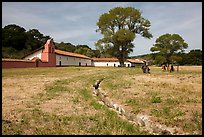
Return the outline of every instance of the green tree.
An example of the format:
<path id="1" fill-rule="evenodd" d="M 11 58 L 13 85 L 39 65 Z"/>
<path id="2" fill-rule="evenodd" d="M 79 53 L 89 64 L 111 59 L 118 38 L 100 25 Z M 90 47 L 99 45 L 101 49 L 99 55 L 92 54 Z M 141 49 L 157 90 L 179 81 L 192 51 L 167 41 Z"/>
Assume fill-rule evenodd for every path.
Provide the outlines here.
<path id="1" fill-rule="evenodd" d="M 89 48 L 85 47 L 81 47 L 77 48 L 74 52 L 76 53 L 85 55 L 89 57 L 94 57 L 95 53 Z"/>
<path id="2" fill-rule="evenodd" d="M 94 56 L 92 57 L 100 58 L 101 57 L 100 52 L 99 50 L 91 50 L 94 52 Z"/>
<path id="3" fill-rule="evenodd" d="M 159 55 L 155 57 L 154 64 L 160 65 L 159 66 L 165 62 L 166 62 L 166 61 L 165 57 L 164 57 L 160 55 Z"/>
<path id="4" fill-rule="evenodd" d="M 188 58 L 188 64 L 195 65 L 202 65 L 202 51 L 198 49 L 196 50 L 192 50 L 187 54 Z"/>
<path id="5" fill-rule="evenodd" d="M 30 30 L 26 32 L 26 31 L 23 27 L 13 24 L 9 24 L 11 25 L 8 25 L 3 28 L 2 29 L 2 57 L 5 58 L 20 58 L 32 51 L 44 45 L 46 41 L 46 40 L 50 38 L 50 36 L 45 36 L 36 29 L 30 29 Z"/>
<path id="6" fill-rule="evenodd" d="M 159 53 L 157 54 L 164 57 L 165 59 L 165 63 L 169 64 L 170 63 L 174 63 L 176 61 L 180 60 L 180 58 L 177 58 L 175 57 L 177 52 L 183 52 L 188 46 L 188 45 L 180 35 L 176 34 L 165 34 L 156 39 L 156 42 L 150 50 L 150 51 L 155 52 Z"/>
<path id="7" fill-rule="evenodd" d="M 82 48 L 86 48 L 91 49 L 88 45 L 78 45 L 77 44 L 76 49 Z"/>
<path id="8" fill-rule="evenodd" d="M 124 66 L 124 61 L 133 50 L 134 46 L 134 44 L 132 43 L 136 36 L 136 34 L 138 34 L 146 38 L 152 38 L 152 34 L 149 32 L 150 22 L 149 20 L 145 19 L 141 16 L 141 12 L 137 9 L 130 7 L 123 8 L 121 7 L 117 7 L 112 9 L 107 13 L 105 13 L 101 15 L 98 22 L 97 23 L 98 28 L 95 32 L 100 32 L 103 36 L 103 38 L 98 40 L 95 44 L 97 50 L 98 50 L 103 54 L 109 52 L 110 55 L 116 57 L 119 61 L 121 66 Z"/>
<path id="9" fill-rule="evenodd" d="M 39 48 L 44 45 L 47 40 L 47 39 L 51 38 L 49 36 L 45 36 L 36 29 L 30 29 L 30 30 L 26 32 L 27 36 L 26 42 L 25 44 L 26 48 L 30 50 L 31 51 L 36 49 Z"/>
<path id="10" fill-rule="evenodd" d="M 55 43 L 55 45 L 56 49 L 57 49 L 70 52 L 74 52 L 76 50 L 76 46 L 70 43 L 67 43 L 61 42 L 59 43 Z"/>
<path id="11" fill-rule="evenodd" d="M 17 50 L 23 50 L 21 49 L 25 48 L 26 38 L 27 40 L 26 30 L 24 28 L 14 24 L 10 24 L 12 25 L 8 25 L 3 28 L 2 29 L 2 47 L 11 47 Z"/>

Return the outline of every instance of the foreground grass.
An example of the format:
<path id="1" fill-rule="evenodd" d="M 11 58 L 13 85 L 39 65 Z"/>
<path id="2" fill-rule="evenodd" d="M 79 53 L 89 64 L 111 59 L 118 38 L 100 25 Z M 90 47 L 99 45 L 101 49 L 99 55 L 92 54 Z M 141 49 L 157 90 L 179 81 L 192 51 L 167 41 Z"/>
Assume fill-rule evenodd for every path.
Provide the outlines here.
<path id="1" fill-rule="evenodd" d="M 96 97 L 92 96 L 92 85 L 97 79 L 104 78 L 101 87 L 108 95 L 112 100 L 125 106 L 126 110 L 134 114 L 143 113 L 155 117 L 155 122 L 163 123 L 169 126 L 176 126 L 181 128 L 185 131 L 191 133 L 195 131 L 202 132 L 202 125 L 201 121 L 202 117 L 201 105 L 202 99 L 201 88 L 202 86 L 201 69 L 193 69 L 189 70 L 181 67 L 181 71 L 172 73 L 162 72 L 160 68 L 155 67 L 151 67 L 151 74 L 143 74 L 140 68 L 104 68 L 82 67 L 64 67 L 62 68 L 42 68 L 20 69 L 2 69 L 3 91 L 3 103 L 5 99 L 9 99 L 5 94 L 9 94 L 7 88 L 13 84 L 3 83 L 12 79 L 15 83 L 20 79 L 25 82 L 18 85 L 23 87 L 26 83 L 27 79 L 33 79 L 38 78 L 44 88 L 35 93 L 33 91 L 31 86 L 28 90 L 28 94 L 32 94 L 21 104 L 26 106 L 24 107 L 16 108 L 6 112 L 8 108 L 7 104 L 3 104 L 3 107 L 2 113 L 9 113 L 2 116 L 2 134 L 120 134 L 149 134 L 146 132 L 140 131 L 138 127 L 121 118 L 113 111 L 98 103 Z M 40 79 L 46 78 L 47 83 Z M 10 114 L 11 111 L 15 112 L 14 114 Z M 49 82 L 52 78 L 53 82 Z M 16 116 L 15 118 L 11 117 L 14 115 Z M 14 102 L 18 100 L 11 100 Z"/>

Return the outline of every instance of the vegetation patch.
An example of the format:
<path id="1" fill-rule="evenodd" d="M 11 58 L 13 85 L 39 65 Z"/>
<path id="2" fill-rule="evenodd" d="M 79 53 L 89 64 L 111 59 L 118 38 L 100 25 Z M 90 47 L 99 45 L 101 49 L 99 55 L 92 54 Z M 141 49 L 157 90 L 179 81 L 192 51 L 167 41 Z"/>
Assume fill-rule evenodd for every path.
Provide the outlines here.
<path id="1" fill-rule="evenodd" d="M 161 97 L 157 96 L 153 96 L 151 99 L 151 103 L 161 103 Z"/>

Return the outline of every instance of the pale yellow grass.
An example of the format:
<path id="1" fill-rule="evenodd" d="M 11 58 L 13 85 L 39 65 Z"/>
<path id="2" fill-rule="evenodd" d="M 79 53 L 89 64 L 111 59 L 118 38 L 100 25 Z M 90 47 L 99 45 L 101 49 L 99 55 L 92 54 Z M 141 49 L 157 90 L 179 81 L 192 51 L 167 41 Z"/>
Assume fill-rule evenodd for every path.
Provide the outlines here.
<path id="1" fill-rule="evenodd" d="M 2 119 L 13 121 L 20 121 L 22 116 L 27 110 L 37 108 L 46 113 L 58 115 L 85 115 L 87 116 L 94 115 L 101 112 L 93 108 L 93 106 L 90 107 L 90 102 L 86 101 L 80 96 L 79 89 L 82 85 L 89 90 L 92 91 L 92 83 L 85 85 L 87 79 L 90 78 L 95 80 L 102 77 L 105 78 L 101 85 L 101 90 L 107 94 L 112 101 L 124 107 L 126 111 L 136 114 L 140 113 L 153 116 L 155 121 L 155 122 L 168 123 L 170 120 L 164 117 L 156 117 L 152 112 L 152 110 L 156 110 L 161 111 L 164 107 L 169 108 L 173 114 L 179 111 L 186 113 L 181 117 L 185 121 L 189 120 L 193 118 L 192 111 L 198 112 L 202 114 L 202 66 L 179 66 L 179 72 L 176 71 L 172 73 L 166 72 L 162 72 L 160 68 L 156 67 L 150 66 L 151 72 L 150 74 L 143 74 L 141 70 L 131 69 L 128 68 L 123 70 L 122 68 L 53 68 L 48 70 L 46 69 L 38 69 L 44 72 L 37 73 L 38 71 L 34 70 L 34 74 L 28 70 L 28 75 L 21 75 L 17 73 L 13 76 L 6 76 L 10 73 L 4 73 L 9 70 L 3 70 L 2 85 Z M 39 100 L 40 94 L 45 95 L 47 86 L 51 86 L 55 81 L 64 79 L 73 80 L 67 85 L 68 91 L 48 100 L 41 101 Z M 150 99 L 154 96 L 159 96 L 161 99 L 161 103 L 152 103 Z M 177 125 L 179 127 L 183 127 L 182 122 L 174 123 L 170 123 L 171 126 Z M 108 83 L 114 83 L 116 87 L 110 88 L 105 85 Z M 128 104 L 128 100 L 134 100 L 136 104 Z M 169 101 L 175 101 L 174 104 L 170 104 Z M 32 130 L 30 131 L 24 131 L 33 134 Z M 18 70 L 13 69 L 14 72 Z M 74 122 L 70 126 L 74 125 Z M 89 123 L 83 123 L 88 125 Z"/>

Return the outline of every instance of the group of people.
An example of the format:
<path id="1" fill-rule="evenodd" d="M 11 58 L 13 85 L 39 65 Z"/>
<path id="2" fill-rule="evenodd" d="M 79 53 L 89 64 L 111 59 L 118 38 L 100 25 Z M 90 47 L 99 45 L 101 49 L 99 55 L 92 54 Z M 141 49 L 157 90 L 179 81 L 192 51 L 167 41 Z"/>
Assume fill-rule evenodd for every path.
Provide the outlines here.
<path id="1" fill-rule="evenodd" d="M 174 66 L 171 64 L 168 65 L 168 66 L 165 64 L 163 64 L 162 67 L 162 71 L 166 71 L 173 72 L 174 70 Z M 144 73 L 150 73 L 150 68 L 149 68 L 147 64 L 146 66 L 146 62 L 142 67 L 143 74 Z"/>
<path id="2" fill-rule="evenodd" d="M 147 66 L 146 64 L 142 66 L 143 73 L 150 73 L 150 67 L 149 69 L 148 64 Z"/>
<path id="3" fill-rule="evenodd" d="M 162 67 L 162 71 L 166 71 L 173 72 L 174 70 L 174 66 L 171 64 L 168 65 L 168 66 L 165 64 L 163 64 Z"/>

